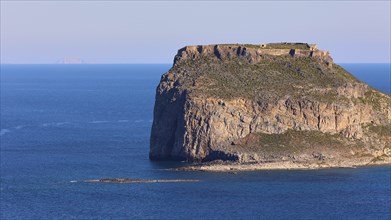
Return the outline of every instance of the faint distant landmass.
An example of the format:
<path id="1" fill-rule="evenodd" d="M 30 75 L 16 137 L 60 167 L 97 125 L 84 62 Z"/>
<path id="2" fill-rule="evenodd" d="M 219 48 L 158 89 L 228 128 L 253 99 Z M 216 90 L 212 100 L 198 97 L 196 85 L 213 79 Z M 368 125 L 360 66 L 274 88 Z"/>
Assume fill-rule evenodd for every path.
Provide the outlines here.
<path id="1" fill-rule="evenodd" d="M 57 62 L 57 63 L 62 64 L 81 64 L 85 63 L 82 59 L 75 57 L 66 57 L 62 59 Z"/>

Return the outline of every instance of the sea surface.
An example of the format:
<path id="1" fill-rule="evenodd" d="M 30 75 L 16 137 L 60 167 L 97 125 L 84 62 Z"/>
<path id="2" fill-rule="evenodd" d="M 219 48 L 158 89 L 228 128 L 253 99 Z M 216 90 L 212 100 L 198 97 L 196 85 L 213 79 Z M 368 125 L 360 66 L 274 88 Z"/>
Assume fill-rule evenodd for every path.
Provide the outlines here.
<path id="1" fill-rule="evenodd" d="M 148 158 L 150 133 L 155 90 L 161 76 L 172 65 L 1 65 L 1 146 L 0 150 L 1 168 L 1 192 L 0 219 L 191 219 L 384 219 L 391 220 L 391 166 L 375 166 L 352 169 L 334 169 L 290 171 L 266 171 L 230 173 L 184 172 L 165 170 L 181 164 L 166 162 L 151 162 Z M 347 70 L 379 90 L 390 93 L 390 64 L 342 64 Z M 121 184 L 77 182 L 81 180 L 104 178 L 179 179 L 195 179 L 201 182 L 173 183 L 141 183 Z"/>

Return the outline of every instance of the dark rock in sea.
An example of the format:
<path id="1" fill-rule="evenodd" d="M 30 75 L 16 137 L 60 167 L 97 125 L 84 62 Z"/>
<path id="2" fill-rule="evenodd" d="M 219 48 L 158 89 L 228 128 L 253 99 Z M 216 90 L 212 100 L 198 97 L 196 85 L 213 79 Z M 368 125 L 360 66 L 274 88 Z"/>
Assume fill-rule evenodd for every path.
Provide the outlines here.
<path id="1" fill-rule="evenodd" d="M 80 181 L 83 182 L 104 183 L 161 183 L 178 182 L 197 182 L 200 180 L 189 180 L 181 179 L 163 180 L 152 180 L 138 179 L 120 178 L 113 178 L 111 179 L 105 179 L 87 180 Z"/>

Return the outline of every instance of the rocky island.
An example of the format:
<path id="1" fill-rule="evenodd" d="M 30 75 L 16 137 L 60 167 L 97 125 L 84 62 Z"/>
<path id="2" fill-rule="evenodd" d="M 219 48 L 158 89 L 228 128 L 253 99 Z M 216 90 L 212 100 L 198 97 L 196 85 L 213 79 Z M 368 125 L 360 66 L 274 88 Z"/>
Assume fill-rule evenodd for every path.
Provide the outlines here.
<path id="1" fill-rule="evenodd" d="M 318 50 L 317 45 L 302 43 L 273 43 L 256 45 L 238 44 L 227 44 L 196 46 L 186 46 L 178 51 L 171 69 L 163 75 L 157 88 L 150 142 L 150 159 L 187 161 L 193 164 L 185 169 L 197 170 L 242 170 L 341 167 L 375 164 L 391 164 L 391 96 L 375 89 L 360 81 L 333 61 L 328 51 Z"/>

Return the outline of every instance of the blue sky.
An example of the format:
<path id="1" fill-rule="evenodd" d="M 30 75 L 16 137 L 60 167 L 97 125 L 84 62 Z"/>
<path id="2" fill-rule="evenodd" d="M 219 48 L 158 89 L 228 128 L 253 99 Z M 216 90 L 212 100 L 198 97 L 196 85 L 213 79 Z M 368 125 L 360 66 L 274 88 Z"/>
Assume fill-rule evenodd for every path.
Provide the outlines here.
<path id="1" fill-rule="evenodd" d="M 251 1 L 216 1 L 212 2 L 198 1 L 183 2 L 177 1 L 113 1 L 5 1 L 1 0 L 1 63 L 53 63 L 65 57 L 78 57 L 88 62 L 101 63 L 171 63 L 177 50 L 186 45 L 226 43 L 302 42 L 317 43 L 321 49 L 329 50 L 337 63 L 355 62 L 390 62 L 390 1 L 318 1 L 314 2 L 302 1 L 278 1 L 274 2 L 262 1 L 257 2 Z"/>

